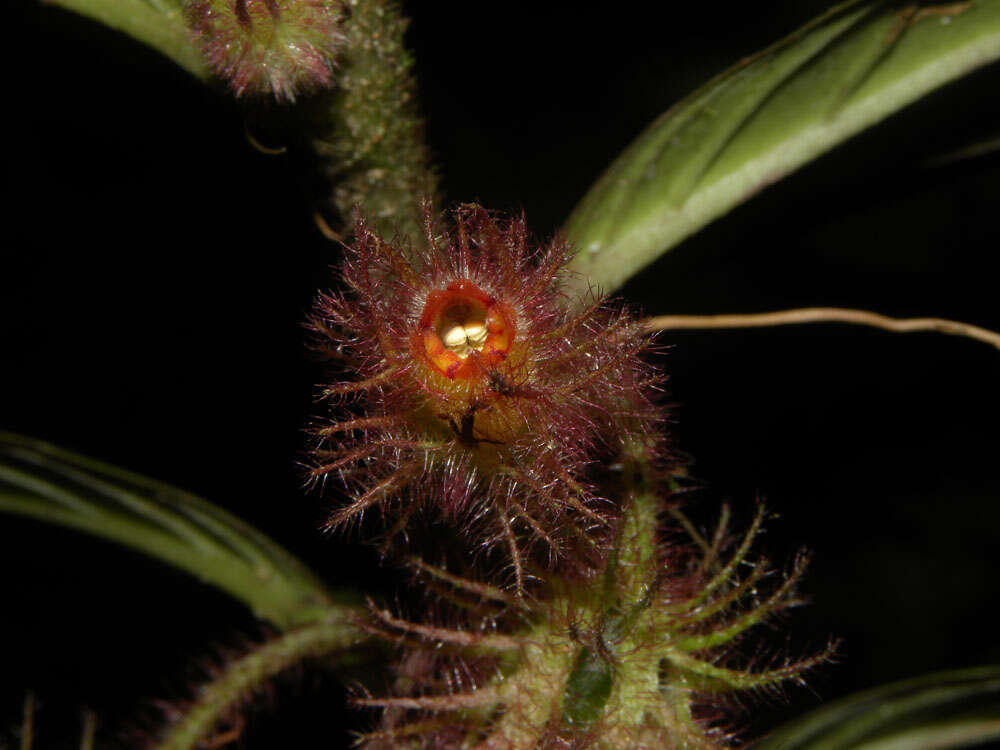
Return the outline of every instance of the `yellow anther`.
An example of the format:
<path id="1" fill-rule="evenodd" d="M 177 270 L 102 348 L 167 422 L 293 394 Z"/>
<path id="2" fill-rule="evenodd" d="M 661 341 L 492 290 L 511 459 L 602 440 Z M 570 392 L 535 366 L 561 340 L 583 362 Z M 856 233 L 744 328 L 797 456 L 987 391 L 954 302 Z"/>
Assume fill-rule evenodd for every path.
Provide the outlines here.
<path id="1" fill-rule="evenodd" d="M 466 329 L 460 325 L 456 325 L 445 332 L 442 336 L 442 341 L 445 347 L 454 350 L 462 349 L 466 346 L 468 337 Z"/>
<path id="2" fill-rule="evenodd" d="M 478 323 L 471 323 L 464 326 L 464 331 L 470 345 L 478 349 L 484 344 L 489 333 L 485 325 Z"/>

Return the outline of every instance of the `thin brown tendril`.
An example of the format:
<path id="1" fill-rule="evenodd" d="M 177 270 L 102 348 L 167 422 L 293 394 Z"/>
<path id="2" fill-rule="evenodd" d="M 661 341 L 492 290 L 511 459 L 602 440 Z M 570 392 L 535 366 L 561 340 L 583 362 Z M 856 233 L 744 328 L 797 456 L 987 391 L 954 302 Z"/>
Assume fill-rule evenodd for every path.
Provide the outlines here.
<path id="1" fill-rule="evenodd" d="M 265 145 L 255 137 L 251 131 L 248 123 L 244 123 L 244 134 L 246 139 L 251 146 L 262 154 L 269 155 L 280 155 L 286 153 L 288 149 L 287 146 L 270 147 Z"/>
<path id="2" fill-rule="evenodd" d="M 313 216 L 315 224 L 322 235 L 329 240 L 338 243 L 344 243 L 344 237 L 333 229 L 322 214 L 317 210 Z"/>
<path id="3" fill-rule="evenodd" d="M 840 308 L 816 307 L 750 314 L 696 315 L 668 315 L 652 317 L 643 321 L 643 329 L 650 332 L 687 329 L 711 329 L 765 327 L 792 324 L 837 322 L 864 325 L 902 333 L 931 331 L 969 338 L 1000 348 L 1000 333 L 962 322 L 938 318 L 914 318 L 898 319 L 863 310 Z"/>

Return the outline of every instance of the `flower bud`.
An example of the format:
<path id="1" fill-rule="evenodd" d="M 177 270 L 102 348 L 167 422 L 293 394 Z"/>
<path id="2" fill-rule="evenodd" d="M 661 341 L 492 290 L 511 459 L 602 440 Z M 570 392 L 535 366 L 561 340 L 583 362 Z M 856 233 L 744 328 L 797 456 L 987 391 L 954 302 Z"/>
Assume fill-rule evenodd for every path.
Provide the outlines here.
<path id="1" fill-rule="evenodd" d="M 272 93 L 278 100 L 293 101 L 299 92 L 331 85 L 333 60 L 344 39 L 339 26 L 341 6 L 336 0 L 189 0 L 185 7 L 185 17 L 214 72 L 227 81 L 237 96 Z"/>

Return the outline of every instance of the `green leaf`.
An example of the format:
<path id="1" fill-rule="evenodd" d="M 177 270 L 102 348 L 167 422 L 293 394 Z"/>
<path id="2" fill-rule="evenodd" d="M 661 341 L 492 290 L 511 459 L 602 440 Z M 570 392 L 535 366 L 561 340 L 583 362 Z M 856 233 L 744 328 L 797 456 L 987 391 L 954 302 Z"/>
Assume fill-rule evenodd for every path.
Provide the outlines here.
<path id="1" fill-rule="evenodd" d="M 210 74 L 202 54 L 195 43 L 184 21 L 181 0 L 46 0 L 52 4 L 90 18 L 122 32 L 155 49 L 194 76 L 202 80 L 208 80 Z"/>
<path id="2" fill-rule="evenodd" d="M 607 659 L 595 653 L 588 648 L 582 647 L 579 651 L 566 685 L 564 699 L 564 717 L 571 724 L 585 726 L 591 723 L 599 717 L 611 694 L 614 682 L 613 670 Z"/>
<path id="3" fill-rule="evenodd" d="M 655 258 L 752 195 L 842 142 L 949 81 L 1000 58 L 1000 0 L 925 5 L 854 0 L 838 6 L 783 41 L 734 66 L 666 112 L 618 157 L 573 211 L 565 227 L 578 252 L 573 264 L 583 284 L 595 283 L 607 292 L 616 288 Z"/>
<path id="4" fill-rule="evenodd" d="M 0 432 L 0 510 L 70 527 L 130 547 L 187 572 L 243 601 L 256 615 L 284 629 L 319 620 L 337 607 L 326 588 L 307 568 L 284 549 L 227 512 L 199 498 L 165 484 L 23 436 Z"/>
<path id="5" fill-rule="evenodd" d="M 783 727 L 753 746 L 754 750 L 844 750 L 863 747 L 867 750 L 922 749 L 965 747 L 1000 739 L 1000 665 L 933 674 L 869 690 L 832 703 Z"/>

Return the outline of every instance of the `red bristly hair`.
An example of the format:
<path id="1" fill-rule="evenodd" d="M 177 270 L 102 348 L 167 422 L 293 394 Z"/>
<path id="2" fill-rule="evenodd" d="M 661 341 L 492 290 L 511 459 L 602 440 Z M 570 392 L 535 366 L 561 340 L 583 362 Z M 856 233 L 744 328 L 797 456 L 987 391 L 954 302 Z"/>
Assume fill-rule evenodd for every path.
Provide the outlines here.
<path id="1" fill-rule="evenodd" d="M 339 529 L 376 507 L 397 517 L 387 541 L 404 532 L 412 513 L 430 509 L 486 546 L 502 545 L 507 548 L 517 590 L 523 591 L 531 562 L 558 562 L 568 548 L 594 548 L 615 512 L 598 490 L 590 469 L 613 461 L 627 443 L 658 433 L 659 410 L 649 399 L 658 379 L 640 356 L 649 343 L 635 318 L 596 299 L 566 300 L 561 290 L 571 249 L 561 237 L 538 249 L 530 244 L 524 218 L 498 218 L 477 205 L 463 205 L 452 211 L 453 230 L 441 233 L 430 206 L 426 206 L 424 243 L 386 242 L 364 218 L 359 218 L 341 270 L 344 292 L 321 295 L 311 324 L 320 351 L 338 359 L 354 377 L 328 385 L 323 395 L 332 402 L 333 420 L 317 427 L 311 478 L 322 483 L 335 476 L 347 486 L 351 501 L 331 515 L 327 526 Z"/>
<path id="2" fill-rule="evenodd" d="M 333 84 L 332 67 L 345 39 L 340 26 L 342 7 L 339 0 L 186 0 L 184 17 L 213 72 L 227 82 L 236 96 L 272 94 L 276 99 L 291 102 L 302 92 L 328 87 Z"/>

